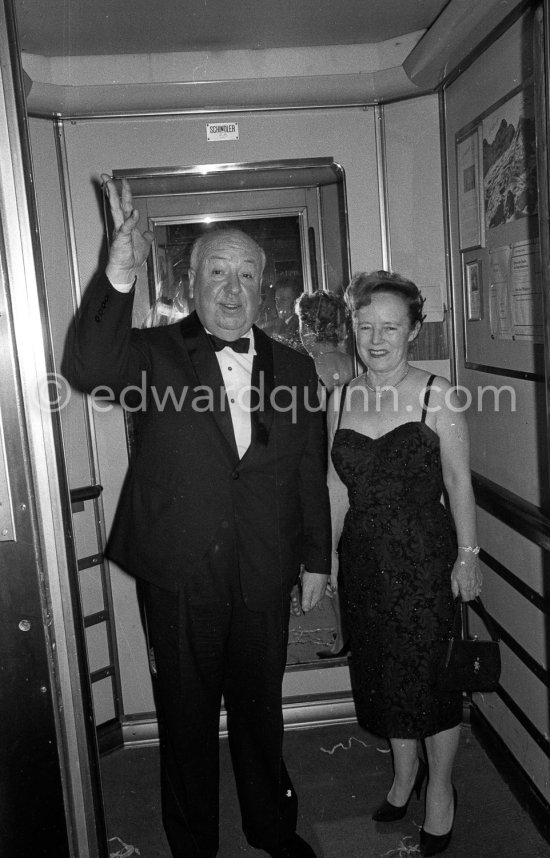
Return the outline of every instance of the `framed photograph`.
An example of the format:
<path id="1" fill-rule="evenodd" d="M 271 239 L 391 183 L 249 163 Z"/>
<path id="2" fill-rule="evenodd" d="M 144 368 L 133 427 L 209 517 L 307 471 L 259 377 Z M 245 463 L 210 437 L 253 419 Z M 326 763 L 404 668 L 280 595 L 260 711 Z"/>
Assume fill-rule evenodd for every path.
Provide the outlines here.
<path id="1" fill-rule="evenodd" d="M 483 317 L 482 282 L 482 270 L 481 261 L 477 259 L 465 262 L 464 273 L 464 279 L 466 299 L 466 321 L 481 321 Z"/>
<path id="2" fill-rule="evenodd" d="M 478 124 L 477 126 L 458 133 L 456 140 L 457 176 L 459 220 L 459 243 L 461 251 L 482 247 L 484 243 L 483 194 L 483 188 L 480 165 L 480 128 Z"/>
<path id="3" fill-rule="evenodd" d="M 466 368 L 499 375 L 536 381 L 544 381 L 544 332 L 542 306 L 543 288 L 540 270 L 535 112 L 535 91 L 532 78 L 507 92 L 456 134 L 461 214 L 461 234 L 464 355 Z M 480 247 L 468 247 L 469 242 L 477 239 L 475 211 L 468 218 L 473 206 L 473 175 L 479 176 L 478 187 L 481 193 Z M 478 174 L 475 170 L 476 149 L 472 135 L 478 135 Z"/>
<path id="4" fill-rule="evenodd" d="M 483 116 L 482 123 L 484 209 L 485 230 L 489 230 L 537 214 L 538 204 L 535 110 L 534 105 L 534 86 L 530 84 L 515 89 L 496 104 Z"/>

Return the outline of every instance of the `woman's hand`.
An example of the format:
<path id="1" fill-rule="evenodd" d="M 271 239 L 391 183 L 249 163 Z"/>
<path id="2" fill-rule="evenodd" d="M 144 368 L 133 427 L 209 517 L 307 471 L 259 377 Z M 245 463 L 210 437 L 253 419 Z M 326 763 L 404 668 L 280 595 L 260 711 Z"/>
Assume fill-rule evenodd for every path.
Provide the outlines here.
<path id="1" fill-rule="evenodd" d="M 459 555 L 453 567 L 451 575 L 451 586 L 454 597 L 460 596 L 463 601 L 470 601 L 480 595 L 482 587 L 482 576 L 479 566 L 478 559 L 476 555 L 471 554 L 463 557 Z"/>

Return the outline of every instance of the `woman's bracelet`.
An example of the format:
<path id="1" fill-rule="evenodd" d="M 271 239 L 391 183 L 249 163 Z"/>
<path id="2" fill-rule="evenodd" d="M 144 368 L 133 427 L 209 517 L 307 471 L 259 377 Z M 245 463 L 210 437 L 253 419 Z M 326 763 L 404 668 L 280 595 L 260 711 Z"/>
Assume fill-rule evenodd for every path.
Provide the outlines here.
<path id="1" fill-rule="evenodd" d="M 459 544 L 458 549 L 466 552 L 470 552 L 475 555 L 478 555 L 480 552 L 480 547 L 479 545 L 473 546 L 467 545 L 469 546 L 460 546 Z"/>

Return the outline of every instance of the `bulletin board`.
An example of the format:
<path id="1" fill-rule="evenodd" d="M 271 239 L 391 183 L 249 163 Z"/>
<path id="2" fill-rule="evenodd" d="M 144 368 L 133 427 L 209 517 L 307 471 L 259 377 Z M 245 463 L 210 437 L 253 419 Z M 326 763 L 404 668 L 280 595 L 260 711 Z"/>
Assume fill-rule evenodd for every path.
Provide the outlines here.
<path id="1" fill-rule="evenodd" d="M 534 89 L 532 80 L 516 88 L 456 134 L 456 150 L 459 239 L 462 262 L 462 280 L 465 364 L 469 368 L 517 377 L 536 379 L 544 379 L 544 322 L 540 251 L 538 229 L 538 202 Z"/>

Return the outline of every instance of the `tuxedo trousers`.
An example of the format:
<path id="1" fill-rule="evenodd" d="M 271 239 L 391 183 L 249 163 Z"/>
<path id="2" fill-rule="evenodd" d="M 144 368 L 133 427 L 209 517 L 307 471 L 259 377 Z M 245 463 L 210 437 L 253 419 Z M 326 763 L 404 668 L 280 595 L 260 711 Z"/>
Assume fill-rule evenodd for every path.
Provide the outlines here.
<path id="1" fill-rule="evenodd" d="M 242 597 L 235 551 L 227 533 L 222 541 L 216 541 L 214 548 L 189 579 L 184 579 L 176 594 L 147 584 L 142 590 L 149 638 L 156 666 L 155 695 L 159 725 L 161 756 L 161 788 L 163 823 L 174 858 L 213 858 L 219 849 L 219 725 L 222 696 L 227 714 L 228 741 L 241 811 L 243 832 L 251 846 L 273 850 L 296 830 L 297 798 L 283 760 L 282 684 L 287 654 L 289 601 L 285 598 L 269 612 L 249 611 Z"/>

